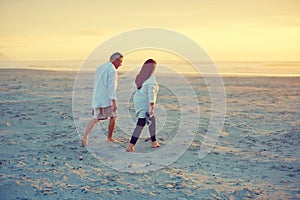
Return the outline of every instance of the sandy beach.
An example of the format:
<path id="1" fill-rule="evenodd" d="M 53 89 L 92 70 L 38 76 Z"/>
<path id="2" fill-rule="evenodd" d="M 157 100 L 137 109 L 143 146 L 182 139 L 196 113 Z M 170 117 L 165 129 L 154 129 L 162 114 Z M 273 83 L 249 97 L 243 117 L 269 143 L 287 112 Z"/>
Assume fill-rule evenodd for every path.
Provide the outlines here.
<path id="1" fill-rule="evenodd" d="M 198 98 L 201 115 L 199 119 L 199 126 L 194 139 L 183 155 L 173 163 L 158 170 L 139 173 L 129 173 L 116 170 L 98 159 L 86 148 L 80 146 L 80 137 L 84 132 L 75 128 L 72 106 L 72 93 L 76 72 L 15 69 L 0 69 L 1 82 L 0 87 L 0 105 L 1 113 L 0 130 L 1 140 L 0 163 L 0 200 L 21 199 L 166 199 L 300 199 L 300 81 L 300 77 L 223 77 L 227 106 L 224 128 L 216 145 L 206 157 L 199 159 L 199 151 L 204 140 L 211 114 L 210 97 L 204 82 L 193 76 L 189 77 Z M 167 90 L 162 87 L 158 96 L 158 104 L 164 105 L 168 119 L 157 137 L 163 148 L 173 139 L 172 130 L 176 128 L 179 110 L 176 98 L 170 98 Z M 91 148 L 106 143 L 100 140 L 105 136 L 106 121 L 96 127 L 91 134 Z M 118 126 L 114 137 L 120 140 L 118 147 L 124 148 L 123 156 L 129 156 L 125 151 L 131 132 L 124 133 Z M 156 152 L 151 149 L 146 135 L 138 141 L 136 150 L 140 152 Z M 90 99 L 81 99 L 84 103 L 82 108 L 86 113 L 90 112 Z M 157 113 L 158 117 L 164 118 L 163 112 Z M 103 152 L 97 156 L 105 156 Z"/>

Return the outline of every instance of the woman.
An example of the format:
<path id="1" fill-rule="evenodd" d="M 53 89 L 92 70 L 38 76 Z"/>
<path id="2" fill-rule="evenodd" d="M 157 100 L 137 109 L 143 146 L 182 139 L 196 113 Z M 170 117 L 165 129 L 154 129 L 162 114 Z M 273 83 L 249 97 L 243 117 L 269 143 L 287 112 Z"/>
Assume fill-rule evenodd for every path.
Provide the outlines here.
<path id="1" fill-rule="evenodd" d="M 156 125 L 155 121 L 154 110 L 156 99 L 157 93 L 159 88 L 155 78 L 154 73 L 156 65 L 156 61 L 152 59 L 148 59 L 143 65 L 138 75 L 136 76 L 135 83 L 136 88 L 133 101 L 134 101 L 135 111 L 138 118 L 137 124 L 135 129 L 132 135 L 130 142 L 128 146 L 127 151 L 131 152 L 135 152 L 134 147 L 146 123 L 146 121 L 149 126 L 149 130 L 152 142 L 152 148 L 156 148 L 160 147 L 159 143 L 156 140 L 155 131 L 156 133 Z"/>

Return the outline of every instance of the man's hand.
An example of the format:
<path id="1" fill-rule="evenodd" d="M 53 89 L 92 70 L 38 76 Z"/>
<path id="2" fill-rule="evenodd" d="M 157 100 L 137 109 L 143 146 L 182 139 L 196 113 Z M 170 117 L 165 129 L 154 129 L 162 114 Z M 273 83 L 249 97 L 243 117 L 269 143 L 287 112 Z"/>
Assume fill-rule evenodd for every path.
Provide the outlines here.
<path id="1" fill-rule="evenodd" d="M 117 110 L 117 105 L 116 100 L 112 100 L 111 102 L 111 106 L 112 112 L 116 112 Z"/>

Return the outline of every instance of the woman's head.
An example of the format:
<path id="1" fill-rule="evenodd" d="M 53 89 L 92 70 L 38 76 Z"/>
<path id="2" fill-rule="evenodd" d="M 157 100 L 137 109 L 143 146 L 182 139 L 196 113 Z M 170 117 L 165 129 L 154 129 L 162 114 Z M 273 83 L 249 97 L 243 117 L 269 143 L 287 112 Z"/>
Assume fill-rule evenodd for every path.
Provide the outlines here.
<path id="1" fill-rule="evenodd" d="M 156 61 L 152 59 L 147 59 L 149 60 L 146 60 L 144 64 L 155 64 L 156 66 L 157 62 Z"/>
<path id="2" fill-rule="evenodd" d="M 146 71 L 150 71 L 149 74 L 151 71 L 151 74 L 154 73 L 157 63 L 156 61 L 152 59 L 147 59 L 149 60 L 146 60 L 142 67 L 141 72 L 142 70 Z"/>
<path id="3" fill-rule="evenodd" d="M 154 73 L 157 63 L 156 61 L 152 59 L 147 59 L 149 60 L 146 60 L 141 69 L 139 73 L 136 78 L 135 82 L 136 84 L 138 89 L 140 89 L 141 88 L 143 83 Z"/>

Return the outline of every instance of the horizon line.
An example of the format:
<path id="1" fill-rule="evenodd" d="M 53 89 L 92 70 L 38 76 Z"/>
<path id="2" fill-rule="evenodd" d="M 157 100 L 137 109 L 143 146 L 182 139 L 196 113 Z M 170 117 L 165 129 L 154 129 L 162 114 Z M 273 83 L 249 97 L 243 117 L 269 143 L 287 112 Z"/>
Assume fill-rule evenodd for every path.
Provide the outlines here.
<path id="1" fill-rule="evenodd" d="M 6 59 L 8 60 L 3 59 L 5 60 L 0 60 L 0 62 L 28 62 L 32 61 L 45 62 L 71 62 L 69 61 L 76 62 L 83 62 L 88 59 Z M 284 63 L 293 62 L 300 62 L 300 58 L 299 60 L 215 60 L 211 59 L 211 62 L 250 62 L 248 63 L 255 62 L 286 62 Z M 163 61 L 179 61 L 176 59 L 160 59 Z M 89 59 L 92 61 L 102 60 L 106 60 L 109 61 L 108 59 L 104 59 L 98 58 L 100 59 Z M 192 60 L 195 62 L 207 62 L 209 61 L 197 60 Z M 134 61 L 139 61 L 139 59 L 127 59 L 125 60 Z M 186 60 L 180 59 L 183 61 L 188 61 Z"/>
<path id="2" fill-rule="evenodd" d="M 231 77 L 272 77 L 293 78 L 300 78 L 300 74 L 266 74 L 256 73 L 258 74 L 252 73 L 228 73 L 210 74 L 206 74 L 202 73 L 204 74 L 199 74 L 201 75 L 209 77 L 215 77 L 220 76 L 224 78 L 226 77 L 230 78 Z M 61 69 L 63 70 L 55 69 L 35 68 L 0 68 L 0 70 L 26 70 L 31 71 L 29 70 L 36 71 L 42 71 L 61 72 L 72 72 L 77 73 L 81 71 L 79 70 L 73 70 Z M 187 75 L 197 75 L 197 73 L 195 72 L 177 72 L 179 73 Z M 94 71 L 92 70 L 86 70 L 82 72 L 89 73 L 94 73 Z M 158 73 L 161 74 L 171 74 L 173 73 L 163 72 Z M 126 71 L 122 71 L 121 70 L 120 75 L 126 73 Z"/>

